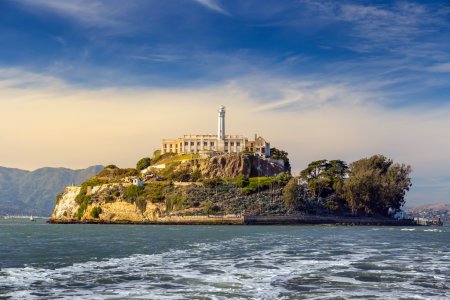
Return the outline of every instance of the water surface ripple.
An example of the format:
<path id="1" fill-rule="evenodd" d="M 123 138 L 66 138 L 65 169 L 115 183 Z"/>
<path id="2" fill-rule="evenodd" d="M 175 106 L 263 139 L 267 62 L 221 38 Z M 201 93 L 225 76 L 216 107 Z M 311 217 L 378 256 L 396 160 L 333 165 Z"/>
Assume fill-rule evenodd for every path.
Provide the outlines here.
<path id="1" fill-rule="evenodd" d="M 77 298 L 100 299 L 347 299 L 355 298 L 374 299 L 450 299 L 450 227 L 432 228 L 300 226 L 141 226 L 119 225 L 48 225 L 41 221 L 35 223 L 13 220 L 0 220 L 0 299 L 70 299 Z"/>

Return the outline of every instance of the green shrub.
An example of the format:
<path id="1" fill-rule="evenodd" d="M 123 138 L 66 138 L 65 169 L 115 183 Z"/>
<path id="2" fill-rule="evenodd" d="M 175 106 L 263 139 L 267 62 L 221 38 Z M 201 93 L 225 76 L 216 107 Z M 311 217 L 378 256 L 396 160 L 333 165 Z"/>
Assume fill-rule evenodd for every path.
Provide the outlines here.
<path id="1" fill-rule="evenodd" d="M 171 172 L 168 176 L 169 179 L 175 181 L 187 182 L 191 180 L 191 176 L 190 169 L 188 168 L 181 168 L 181 169 L 174 171 Z M 165 173 L 167 173 L 166 171 Z"/>
<path id="2" fill-rule="evenodd" d="M 283 172 L 274 177 L 255 177 L 249 178 L 249 182 L 247 187 L 242 188 L 242 192 L 247 195 L 257 192 L 266 190 L 273 187 L 282 187 L 286 185 L 292 177 L 287 173 Z"/>
<path id="3" fill-rule="evenodd" d="M 191 177 L 191 181 L 196 182 L 200 180 L 201 180 L 202 176 L 200 169 L 196 169 L 192 172 Z"/>
<path id="4" fill-rule="evenodd" d="M 208 188 L 214 188 L 224 183 L 223 179 L 219 178 L 212 178 L 210 179 L 204 179 L 203 181 L 203 185 Z"/>
<path id="5" fill-rule="evenodd" d="M 166 211 L 169 212 L 175 209 L 176 210 L 182 210 L 183 208 L 183 203 L 186 199 L 184 196 L 176 193 L 171 193 L 165 197 Z"/>
<path id="6" fill-rule="evenodd" d="M 143 170 L 144 169 L 145 169 L 150 166 L 151 162 L 151 159 L 148 157 L 146 157 L 141 159 L 137 162 L 136 169 L 139 171 Z"/>
<path id="7" fill-rule="evenodd" d="M 109 164 L 111 165 L 107 165 L 107 166 L 103 168 L 106 169 L 117 169 L 119 168 L 115 165 L 113 164 Z"/>
<path id="8" fill-rule="evenodd" d="M 232 182 L 234 182 L 236 186 L 236 187 L 241 188 L 247 187 L 249 184 L 249 178 L 247 176 L 241 175 L 234 178 L 232 178 Z"/>
<path id="9" fill-rule="evenodd" d="M 285 185 L 290 181 L 292 177 L 289 173 L 285 172 L 281 172 L 283 173 L 279 173 L 276 177 L 277 183 L 281 185 Z"/>
<path id="10" fill-rule="evenodd" d="M 167 186 L 169 186 L 165 183 L 161 182 L 154 182 L 147 184 L 144 188 L 144 192 L 147 197 L 154 203 L 161 202 L 164 200 L 164 192 Z"/>
<path id="11" fill-rule="evenodd" d="M 77 219 L 80 220 L 81 220 L 82 214 L 83 216 L 84 210 L 81 208 L 83 207 L 79 207 L 77 211 Z"/>
<path id="12" fill-rule="evenodd" d="M 94 207 L 91 211 L 91 215 L 92 217 L 97 219 L 102 212 L 102 211 L 101 207 L 95 206 L 97 207 Z"/>
<path id="13" fill-rule="evenodd" d="M 205 204 L 203 208 L 203 213 L 206 214 L 210 215 L 211 214 L 215 214 L 219 212 L 220 211 L 220 207 L 219 206 L 212 203 L 212 201 L 208 200 Z"/>
<path id="14" fill-rule="evenodd" d="M 135 199 L 136 201 L 138 197 L 144 193 L 144 187 L 142 186 L 131 185 L 127 187 L 126 187 L 124 191 L 124 198 L 129 202 L 134 203 Z"/>
<path id="15" fill-rule="evenodd" d="M 162 169 L 160 174 L 161 176 L 166 178 L 170 178 L 174 176 L 174 172 L 176 168 L 177 167 L 182 163 L 180 162 L 176 161 L 178 162 L 172 162 L 165 165 L 167 166 L 163 169 Z"/>
<path id="16" fill-rule="evenodd" d="M 155 164 L 167 158 L 172 157 L 177 155 L 177 154 L 169 152 L 161 155 L 159 150 L 159 152 L 156 152 L 155 150 L 154 156 L 151 160 L 151 165 Z"/>

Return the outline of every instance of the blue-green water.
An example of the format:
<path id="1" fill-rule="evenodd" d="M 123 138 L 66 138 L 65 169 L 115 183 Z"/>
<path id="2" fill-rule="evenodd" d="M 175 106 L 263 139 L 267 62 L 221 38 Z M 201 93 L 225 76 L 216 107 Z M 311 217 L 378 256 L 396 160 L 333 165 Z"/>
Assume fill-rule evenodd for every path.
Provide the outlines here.
<path id="1" fill-rule="evenodd" d="M 143 226 L 121 225 L 50 225 L 41 220 L 34 222 L 23 220 L 0 220 L 0 299 L 121 299 L 125 298 L 140 299 L 347 299 L 351 298 L 372 299 L 450 299 L 450 227 L 435 228 L 302 226 Z"/>

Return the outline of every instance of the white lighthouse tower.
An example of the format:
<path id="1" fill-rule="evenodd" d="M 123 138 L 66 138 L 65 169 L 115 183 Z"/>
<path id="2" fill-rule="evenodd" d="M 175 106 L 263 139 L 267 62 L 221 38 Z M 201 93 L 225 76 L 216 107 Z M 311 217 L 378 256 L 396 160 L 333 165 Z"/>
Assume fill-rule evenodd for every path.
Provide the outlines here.
<path id="1" fill-rule="evenodd" d="M 225 150 L 225 106 L 221 105 L 218 110 L 218 125 L 217 144 L 217 151 L 224 152 Z"/>
<path id="2" fill-rule="evenodd" d="M 220 140 L 224 140 L 225 138 L 225 108 L 222 104 L 219 108 L 218 113 L 218 139 Z"/>

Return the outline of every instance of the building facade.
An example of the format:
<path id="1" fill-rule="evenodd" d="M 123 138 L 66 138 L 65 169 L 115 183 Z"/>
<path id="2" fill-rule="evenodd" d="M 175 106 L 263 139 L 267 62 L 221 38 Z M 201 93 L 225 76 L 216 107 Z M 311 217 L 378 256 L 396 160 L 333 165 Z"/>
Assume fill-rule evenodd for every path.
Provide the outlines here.
<path id="1" fill-rule="evenodd" d="M 184 135 L 177 139 L 163 139 L 161 145 L 161 154 L 169 153 L 186 154 L 192 153 L 197 154 L 226 153 L 239 153 L 245 151 L 253 152 L 261 156 L 268 157 L 270 156 L 270 144 L 261 137 L 255 136 L 255 141 L 250 141 L 242 135 L 225 135 L 225 107 L 220 105 L 218 112 L 218 135 Z"/>

